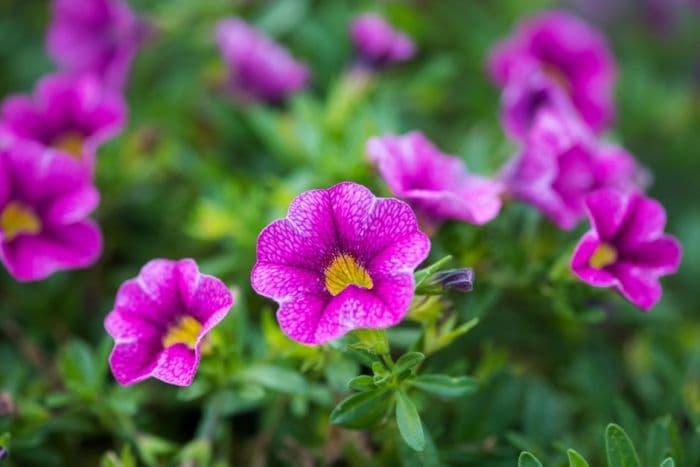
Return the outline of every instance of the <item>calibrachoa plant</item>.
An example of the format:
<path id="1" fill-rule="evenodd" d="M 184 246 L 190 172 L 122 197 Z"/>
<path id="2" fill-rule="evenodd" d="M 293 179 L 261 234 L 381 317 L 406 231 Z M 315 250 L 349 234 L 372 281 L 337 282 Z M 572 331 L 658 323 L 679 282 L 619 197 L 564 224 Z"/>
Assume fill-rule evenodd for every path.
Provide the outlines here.
<path id="1" fill-rule="evenodd" d="M 11 466 L 100 465 L 105 467 L 266 465 L 467 466 L 671 467 L 700 465 L 700 328 L 692 315 L 700 306 L 694 285 L 700 256 L 692 241 L 700 234 L 698 160 L 690 155 L 700 143 L 691 69 L 698 57 L 683 48 L 700 43 L 700 20 L 664 39 L 606 3 L 607 24 L 592 22 L 594 2 L 568 2 L 588 15 L 566 10 L 533 11 L 528 2 L 347 2 L 343 0 L 256 2 L 154 2 L 143 0 L 53 0 L 49 2 L 14 2 L 10 20 L 0 20 L 3 67 L 0 135 L 0 462 Z"/>

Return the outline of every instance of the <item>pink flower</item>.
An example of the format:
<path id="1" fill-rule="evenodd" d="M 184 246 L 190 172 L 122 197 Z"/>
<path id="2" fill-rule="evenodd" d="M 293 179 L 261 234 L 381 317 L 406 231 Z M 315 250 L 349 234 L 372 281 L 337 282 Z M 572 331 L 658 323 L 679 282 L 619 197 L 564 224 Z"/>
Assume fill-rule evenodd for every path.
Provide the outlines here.
<path id="1" fill-rule="evenodd" d="M 319 344 L 327 342 L 357 328 L 385 328 L 398 324 L 406 314 L 414 294 L 414 269 L 427 257 L 431 241 L 419 230 L 415 214 L 405 202 L 389 198 L 376 198 L 367 188 L 347 181 L 327 189 L 310 190 L 301 194 L 292 201 L 287 217 L 273 222 L 260 233 L 257 245 L 257 261 L 252 272 L 251 281 L 254 291 L 278 302 L 277 319 L 283 331 L 291 338 L 305 344 Z"/>
<path id="2" fill-rule="evenodd" d="M 84 268 L 94 263 L 100 256 L 102 249 L 102 238 L 98 226 L 86 217 L 99 205 L 99 193 L 91 183 L 90 175 L 77 161 L 58 152 L 44 151 L 35 145 L 16 144 L 9 148 L 0 148 L 0 260 L 15 279 L 24 282 L 41 280 L 60 270 Z"/>
<path id="3" fill-rule="evenodd" d="M 397 31 L 379 15 L 368 13 L 356 17 L 350 26 L 350 36 L 362 62 L 373 68 L 380 68 L 394 63 L 409 60 L 415 53 L 415 47 L 413 42 L 407 35 Z"/>
<path id="4" fill-rule="evenodd" d="M 89 167 L 93 166 L 96 152 L 100 145 L 112 138 L 120 132 L 124 124 L 126 112 L 126 106 L 119 95 L 107 89 L 91 74 L 77 76 L 61 75 L 51 75 L 44 78 L 38 84 L 33 96 L 17 95 L 7 97 L 3 102 L 0 111 L 0 126 L 5 136 L 10 142 L 19 140 L 40 145 L 42 150 L 55 151 L 82 161 Z"/>
<path id="5" fill-rule="evenodd" d="M 548 79 L 536 78 L 541 83 L 530 87 L 535 92 L 543 87 L 548 88 L 555 86 L 568 95 L 583 119 L 596 133 L 607 128 L 614 116 L 613 90 L 616 76 L 616 67 L 613 56 L 602 34 L 571 14 L 561 11 L 549 11 L 537 15 L 520 24 L 511 37 L 500 43 L 492 50 L 488 60 L 488 67 L 492 80 L 501 87 L 522 85 L 524 81 L 531 79 L 533 73 L 542 73 Z M 512 102 L 504 102 L 504 113 L 511 111 Z M 523 99 L 533 99 L 523 95 Z"/>
<path id="6" fill-rule="evenodd" d="M 537 117 L 528 139 L 520 153 L 505 167 L 502 177 L 511 195 L 535 206 L 562 229 L 572 229 L 585 215 L 584 199 L 588 194 L 603 188 L 615 188 L 625 191 L 636 189 L 644 184 L 644 173 L 639 167 L 633 157 L 622 148 L 611 144 L 599 142 L 578 119 L 575 115 L 556 114 L 549 111 L 542 111 Z"/>
<path id="7" fill-rule="evenodd" d="M 131 63 L 140 45 L 147 33 L 147 27 L 129 8 L 126 2 L 119 0 L 52 0 L 53 18 L 48 30 L 46 44 L 49 54 L 56 64 L 64 71 L 81 73 L 86 72 L 95 73 L 109 88 L 122 89 L 125 84 Z"/>
<path id="8" fill-rule="evenodd" d="M 116 340 L 109 362 L 115 378 L 120 385 L 130 385 L 152 377 L 173 385 L 187 386 L 192 383 L 200 361 L 202 341 L 211 329 L 225 317 L 233 304 L 233 296 L 222 281 L 214 277 L 200 273 L 194 259 L 175 260 L 155 259 L 145 265 L 137 278 L 126 281 L 118 291 L 114 308 L 105 319 L 105 330 Z"/>
<path id="9" fill-rule="evenodd" d="M 596 287 L 614 287 L 633 304 L 645 311 L 650 309 L 661 299 L 662 291 L 658 278 L 676 272 L 681 261 L 682 251 L 679 243 L 673 236 L 663 234 L 667 214 L 659 202 L 636 193 L 626 194 L 613 190 L 603 190 L 586 197 L 586 205 L 592 228 L 581 239 L 574 252 L 571 262 L 572 271 L 582 280 Z"/>
<path id="10" fill-rule="evenodd" d="M 503 190 L 502 183 L 480 176 L 468 173 L 464 164 L 459 158 L 441 153 L 422 133 L 415 131 L 402 136 L 389 135 L 370 139 L 367 145 L 367 152 L 391 190 L 396 196 L 407 201 L 416 211 L 419 219 L 426 225 L 433 228 L 446 219 L 455 219 L 474 224 L 484 224 L 495 218 L 501 209 L 500 195 Z"/>
<path id="11" fill-rule="evenodd" d="M 308 83 L 310 75 L 308 68 L 303 64 L 293 59 L 287 50 L 267 37 L 262 33 L 238 18 L 230 18 L 218 22 L 216 29 L 216 36 L 220 51 L 230 70 L 230 86 L 233 93 L 245 99 L 272 103 L 281 101 L 290 95 L 305 87 Z"/>

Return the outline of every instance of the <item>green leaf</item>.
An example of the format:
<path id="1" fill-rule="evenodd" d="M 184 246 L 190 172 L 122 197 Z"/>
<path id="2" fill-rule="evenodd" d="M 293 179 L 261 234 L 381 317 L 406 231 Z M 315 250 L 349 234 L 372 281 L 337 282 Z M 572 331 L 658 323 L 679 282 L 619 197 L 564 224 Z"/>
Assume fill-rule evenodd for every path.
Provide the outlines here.
<path id="1" fill-rule="evenodd" d="M 518 467 L 543 467 L 540 461 L 531 453 L 527 451 L 523 451 L 520 455 L 518 461 Z"/>
<path id="2" fill-rule="evenodd" d="M 425 446 L 425 439 L 423 431 L 421 419 L 413 402 L 403 391 L 398 390 L 396 394 L 397 395 L 396 408 L 396 419 L 401 436 L 411 448 L 417 451 L 422 451 Z"/>
<path id="3" fill-rule="evenodd" d="M 360 375 L 353 378 L 348 382 L 348 387 L 353 390 L 362 392 L 374 389 L 376 388 L 372 376 L 366 375 Z"/>
<path id="4" fill-rule="evenodd" d="M 417 366 L 421 362 L 425 359 L 425 354 L 418 352 L 408 352 L 400 357 L 392 369 L 392 372 L 397 375 L 398 375 Z"/>
<path id="5" fill-rule="evenodd" d="M 675 467 L 675 463 L 673 459 L 669 457 L 670 458 L 666 458 L 660 465 L 660 467 Z"/>
<path id="6" fill-rule="evenodd" d="M 589 467 L 588 463 L 579 453 L 572 449 L 568 449 L 567 452 L 569 463 L 569 467 Z"/>
<path id="7" fill-rule="evenodd" d="M 635 449 L 630 439 L 623 429 L 619 426 L 611 423 L 607 426 L 605 436 L 605 441 L 608 463 L 608 467 L 640 467 L 640 462 Z"/>
<path id="8" fill-rule="evenodd" d="M 333 423 L 347 428 L 358 429 L 366 428 L 372 425 L 382 417 L 386 413 L 390 399 L 391 393 L 388 388 L 380 388 L 375 390 L 362 392 L 351 396 L 340 402 L 331 413 L 330 420 Z"/>
<path id="9" fill-rule="evenodd" d="M 458 397 L 476 391 L 478 384 L 474 378 L 464 376 L 456 377 L 451 377 L 447 375 L 439 374 L 427 374 L 418 376 L 414 379 L 409 380 L 409 384 L 425 392 L 444 397 Z"/>
<path id="10" fill-rule="evenodd" d="M 82 397 L 91 397 L 96 393 L 101 382 L 101 375 L 98 373 L 92 350 L 85 342 L 78 340 L 73 340 L 63 348 L 59 360 L 59 365 L 66 387 L 72 392 Z"/>

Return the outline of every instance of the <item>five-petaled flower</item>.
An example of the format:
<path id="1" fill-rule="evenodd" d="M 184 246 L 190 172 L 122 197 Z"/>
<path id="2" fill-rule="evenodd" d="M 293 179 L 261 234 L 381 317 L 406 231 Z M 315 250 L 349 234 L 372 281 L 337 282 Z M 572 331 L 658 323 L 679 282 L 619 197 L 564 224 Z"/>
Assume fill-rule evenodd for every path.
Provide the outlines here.
<path id="1" fill-rule="evenodd" d="M 542 12 L 520 24 L 512 36 L 497 45 L 489 56 L 488 67 L 492 80 L 504 89 L 504 120 L 512 125 L 508 128 L 511 135 L 523 137 L 520 127 L 527 124 L 527 120 L 516 120 L 523 117 L 532 119 L 538 106 L 557 105 L 560 101 L 559 93 L 565 93 L 588 125 L 596 132 L 606 129 L 614 117 L 613 91 L 616 77 L 616 65 L 612 54 L 602 34 L 571 14 L 561 11 Z M 522 114 L 522 108 L 527 108 L 530 113 Z M 520 123 L 512 127 L 514 120 Z"/>
<path id="2" fill-rule="evenodd" d="M 350 26 L 350 36 L 357 52 L 361 63 L 372 68 L 381 68 L 394 63 L 409 60 L 415 53 L 415 46 L 413 42 L 407 35 L 396 30 L 379 15 L 370 13 L 360 15 L 354 19 Z"/>
<path id="3" fill-rule="evenodd" d="M 216 29 L 216 37 L 221 54 L 230 68 L 229 85 L 233 94 L 242 100 L 257 101 L 275 103 L 283 100 L 288 96 L 305 87 L 309 81 L 310 73 L 305 65 L 295 60 L 285 48 L 270 39 L 250 25 L 238 18 L 229 18 L 218 22 Z"/>
<path id="4" fill-rule="evenodd" d="M 191 384 L 199 365 L 202 341 L 212 328 L 226 316 L 234 301 L 234 297 L 222 281 L 214 277 L 200 273 L 194 260 L 188 259 L 175 261 L 156 258 L 145 265 L 137 278 L 126 281 L 118 291 L 114 308 L 105 319 L 105 329 L 115 340 L 115 346 L 108 360 L 115 378 L 119 384 L 128 385 L 153 377 L 173 385 L 186 386 Z"/>
<path id="5" fill-rule="evenodd" d="M 92 264 L 99 258 L 102 248 L 102 238 L 98 226 L 86 217 L 99 205 L 99 193 L 92 184 L 90 174 L 79 162 L 58 152 L 44 151 L 37 145 L 17 143 L 8 148 L 0 148 L 0 259 L 12 276 L 21 282 L 41 280 L 60 270 L 83 268 Z"/>
<path id="6" fill-rule="evenodd" d="M 401 136 L 389 135 L 370 139 L 367 144 L 367 153 L 375 164 L 394 195 L 405 200 L 415 209 L 422 226 L 431 232 L 444 219 L 455 219 L 474 224 L 484 224 L 496 217 L 500 210 L 503 184 L 484 177 L 468 173 L 464 163 L 459 158 L 441 153 L 422 133 L 415 131 Z"/>
<path id="7" fill-rule="evenodd" d="M 39 82 L 33 96 L 17 95 L 7 97 L 3 102 L 0 111 L 0 130 L 11 146 L 14 141 L 30 142 L 39 146 L 76 158 L 92 169 L 97 149 L 102 144 L 119 133 L 125 121 L 126 106 L 121 96 L 103 86 L 93 74 L 82 75 L 51 75 L 44 78 Z"/>
<path id="8" fill-rule="evenodd" d="M 255 292 L 278 301 L 277 319 L 282 329 L 290 338 L 306 344 L 319 344 L 329 341 L 357 328 L 385 328 L 397 324 L 406 315 L 414 293 L 414 270 L 428 255 L 430 248 L 429 238 L 419 230 L 416 218 L 410 207 L 402 201 L 390 198 L 376 198 L 366 187 L 347 181 L 327 189 L 310 190 L 297 196 L 290 205 L 287 217 L 273 222 L 260 233 L 257 245 L 257 260 L 250 279 Z"/>
<path id="9" fill-rule="evenodd" d="M 658 277 L 675 273 L 681 261 L 682 251 L 679 243 L 674 237 L 664 234 L 666 219 L 665 210 L 659 202 L 636 193 L 627 194 L 612 190 L 602 190 L 587 197 L 586 202 L 591 228 L 582 238 L 574 251 L 571 263 L 572 270 L 580 279 L 596 287 L 614 287 L 633 304 L 644 310 L 650 310 L 663 295 Z"/>
<path id="10" fill-rule="evenodd" d="M 576 115 L 545 110 L 538 114 L 527 141 L 520 152 L 503 170 L 502 177 L 511 195 L 535 206 L 562 229 L 573 229 L 585 215 L 584 199 L 589 194 L 602 188 L 615 188 L 624 191 L 634 190 L 645 184 L 646 172 L 639 167 L 634 158 L 621 147 L 598 141 Z"/>
<path id="11" fill-rule="evenodd" d="M 48 30 L 46 44 L 49 54 L 57 65 L 64 71 L 81 73 L 87 72 L 96 74 L 108 87 L 119 90 L 124 87 L 132 61 L 140 45 L 148 33 L 149 28 L 146 23 L 139 19 L 123 0 L 52 0 L 53 18 Z"/>

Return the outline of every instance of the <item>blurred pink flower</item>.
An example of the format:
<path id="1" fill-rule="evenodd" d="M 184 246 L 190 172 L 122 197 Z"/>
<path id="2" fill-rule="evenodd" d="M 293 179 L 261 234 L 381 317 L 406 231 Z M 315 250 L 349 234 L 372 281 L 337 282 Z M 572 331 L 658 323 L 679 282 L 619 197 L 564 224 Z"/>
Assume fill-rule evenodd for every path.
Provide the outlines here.
<path id="1" fill-rule="evenodd" d="M 407 35 L 396 30 L 380 16 L 376 14 L 367 13 L 360 15 L 354 19 L 350 26 L 350 35 L 362 63 L 374 68 L 380 68 L 394 63 L 409 60 L 415 53 L 415 47 L 413 42 Z"/>
<path id="2" fill-rule="evenodd" d="M 22 282 L 42 280 L 57 271 L 88 267 L 98 259 L 102 250 L 102 238 L 98 226 L 86 217 L 99 205 L 99 193 L 92 184 L 89 173 L 79 162 L 58 152 L 46 151 L 33 144 L 17 143 L 8 148 L 0 148 L 0 260 L 15 279 Z"/>
<path id="3" fill-rule="evenodd" d="M 511 195 L 535 206 L 562 229 L 573 229 L 585 214 L 584 198 L 589 194 L 603 188 L 615 188 L 625 191 L 636 189 L 645 184 L 645 173 L 637 164 L 633 156 L 619 146 L 599 142 L 575 114 L 556 113 L 545 109 L 538 114 L 527 140 L 520 152 L 503 170 L 502 177 Z"/>
<path id="4" fill-rule="evenodd" d="M 201 274 L 194 260 L 186 259 L 175 261 L 156 258 L 145 265 L 137 278 L 126 281 L 118 291 L 114 308 L 105 319 L 104 325 L 109 335 L 116 340 L 109 361 L 114 377 L 120 385 L 130 385 L 152 377 L 173 385 L 187 386 L 192 383 L 200 361 L 202 339 L 226 316 L 234 301 L 233 296 L 223 282 L 212 276 Z"/>
<path id="5" fill-rule="evenodd" d="M 493 48 L 488 59 L 488 69 L 492 79 L 496 84 L 504 88 L 532 78 L 532 74 L 538 72 L 548 79 L 539 78 L 539 86 L 530 86 L 535 92 L 544 87 L 556 86 L 567 95 L 585 122 L 597 133 L 608 127 L 614 116 L 613 90 L 616 76 L 616 67 L 613 56 L 602 34 L 571 14 L 561 11 L 549 11 L 537 15 L 521 23 L 510 37 Z M 506 103 L 506 112 L 510 106 Z"/>
<path id="6" fill-rule="evenodd" d="M 229 18 L 218 22 L 216 29 L 216 37 L 220 51 L 229 68 L 229 84 L 233 93 L 242 99 L 275 103 L 283 100 L 306 86 L 310 77 L 309 69 L 303 64 L 295 60 L 288 51 L 245 22 L 237 18 Z"/>
<path id="7" fill-rule="evenodd" d="M 389 198 L 376 198 L 367 188 L 347 181 L 327 189 L 312 190 L 302 193 L 291 202 L 287 217 L 271 223 L 260 234 L 257 245 L 257 261 L 251 274 L 251 282 L 255 292 L 278 302 L 277 319 L 283 331 L 291 338 L 304 344 L 319 344 L 328 342 L 356 328 L 385 328 L 398 324 L 407 313 L 414 294 L 414 270 L 428 255 L 431 241 L 419 230 L 415 214 L 405 202 Z"/>
<path id="8" fill-rule="evenodd" d="M 503 190 L 503 183 L 488 178 L 468 173 L 465 165 L 459 158 L 441 153 L 422 133 L 415 131 L 402 136 L 388 135 L 370 139 L 367 144 L 367 153 L 375 164 L 394 195 L 408 202 L 414 209 L 423 226 L 431 231 L 445 219 L 454 219 L 474 224 L 485 224 L 497 216 L 501 207 L 500 195 Z"/>
<path id="9" fill-rule="evenodd" d="M 626 299 L 643 310 L 649 310 L 660 300 L 662 292 L 658 277 L 675 273 L 678 269 L 682 254 L 681 246 L 675 238 L 663 233 L 666 221 L 665 210 L 659 202 L 636 193 L 623 193 L 613 190 L 603 190 L 592 194 L 585 199 L 591 228 L 582 238 L 574 251 L 571 263 L 572 270 L 583 281 L 597 287 L 615 287 Z"/>
<path id="10" fill-rule="evenodd" d="M 131 63 L 141 43 L 148 33 L 149 27 L 137 17 L 123 0 L 53 0 L 52 6 L 53 16 L 47 35 L 46 44 L 49 55 L 63 71 L 80 73 L 89 72 L 96 74 L 107 86 L 119 90 L 123 88 L 126 83 Z"/>
<path id="11" fill-rule="evenodd" d="M 0 130 L 9 141 L 21 141 L 32 142 L 39 145 L 44 149 L 59 152 L 81 161 L 92 169 L 96 152 L 99 146 L 119 133 L 124 125 L 126 117 L 126 106 L 120 95 L 104 87 L 92 73 L 81 75 L 51 75 L 44 78 L 38 84 L 33 96 L 23 95 L 8 96 L 3 102 L 0 111 Z"/>

